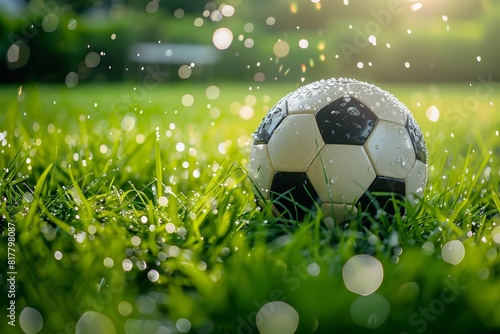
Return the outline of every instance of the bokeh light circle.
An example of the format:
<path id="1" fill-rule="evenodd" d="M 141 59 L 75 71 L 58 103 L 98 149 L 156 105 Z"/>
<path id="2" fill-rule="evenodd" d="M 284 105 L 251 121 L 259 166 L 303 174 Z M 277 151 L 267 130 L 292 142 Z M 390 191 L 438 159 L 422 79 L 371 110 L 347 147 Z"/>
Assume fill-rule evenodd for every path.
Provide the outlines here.
<path id="1" fill-rule="evenodd" d="M 465 250 L 464 246 L 462 242 L 458 240 L 453 240 L 448 242 L 442 247 L 441 253 L 443 260 L 453 265 L 458 265 L 463 259 L 465 255 Z"/>
<path id="2" fill-rule="evenodd" d="M 88 311 L 83 314 L 79 319 L 76 325 L 75 332 L 77 334 L 116 334 L 116 329 L 112 321 L 105 315 L 101 313 L 92 311 Z"/>
<path id="3" fill-rule="evenodd" d="M 290 334 L 295 333 L 299 323 L 299 313 L 291 306 L 285 302 L 277 301 L 270 302 L 261 307 L 256 317 L 256 324 L 260 334 L 274 334 L 278 333 L 283 334 Z"/>
<path id="4" fill-rule="evenodd" d="M 43 318 L 38 310 L 30 307 L 25 307 L 21 312 L 19 316 L 19 322 L 20 326 L 24 333 L 29 334 L 34 334 L 39 332 L 43 327 Z"/>
<path id="5" fill-rule="evenodd" d="M 350 291 L 363 296 L 369 295 L 376 291 L 380 286 L 383 280 L 383 268 L 381 262 L 374 258 L 374 257 L 364 254 L 354 256 L 347 261 L 343 267 L 342 274 L 345 286 Z"/>
<path id="6" fill-rule="evenodd" d="M 286 41 L 280 40 L 274 44 L 273 50 L 274 54 L 278 57 L 286 57 L 288 54 L 290 50 L 290 46 L 289 45 Z"/>
<path id="7" fill-rule="evenodd" d="M 390 312 L 390 303 L 383 297 L 375 293 L 368 296 L 360 296 L 351 303 L 350 310 L 353 322 L 361 326 L 372 329 L 379 327 L 387 320 Z"/>
<path id="8" fill-rule="evenodd" d="M 224 50 L 228 48 L 231 44 L 233 39 L 233 35 L 232 31 L 227 28 L 218 28 L 213 34 L 212 41 L 216 48 L 220 50 Z"/>

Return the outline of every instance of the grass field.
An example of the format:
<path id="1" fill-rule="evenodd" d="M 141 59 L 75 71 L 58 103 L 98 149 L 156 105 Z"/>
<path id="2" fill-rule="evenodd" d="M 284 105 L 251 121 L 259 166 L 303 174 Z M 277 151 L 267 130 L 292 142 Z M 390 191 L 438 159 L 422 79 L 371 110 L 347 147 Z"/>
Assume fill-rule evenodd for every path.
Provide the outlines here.
<path id="1" fill-rule="evenodd" d="M 332 230 L 318 218 L 287 225 L 256 209 L 245 169 L 253 132 L 268 109 L 296 86 L 283 84 L 266 84 L 256 88 L 230 83 L 208 85 L 99 85 L 70 88 L 55 86 L 0 87 L 0 224 L 4 227 L 0 251 L 0 333 L 9 333 L 189 333 L 291 333 L 298 320 L 297 333 L 374 332 L 379 333 L 500 332 L 500 214 L 500 135 L 500 86 L 480 77 L 477 82 L 460 84 L 381 85 L 410 107 L 426 136 L 429 153 L 429 180 L 423 199 L 403 217 L 379 220 L 364 228 L 356 219 Z M 364 278 L 345 276 L 348 261 L 368 260 Z M 349 291 L 346 285 L 376 286 L 378 276 L 384 278 L 375 293 L 364 296 Z M 7 309 L 14 301 L 15 311 Z"/>

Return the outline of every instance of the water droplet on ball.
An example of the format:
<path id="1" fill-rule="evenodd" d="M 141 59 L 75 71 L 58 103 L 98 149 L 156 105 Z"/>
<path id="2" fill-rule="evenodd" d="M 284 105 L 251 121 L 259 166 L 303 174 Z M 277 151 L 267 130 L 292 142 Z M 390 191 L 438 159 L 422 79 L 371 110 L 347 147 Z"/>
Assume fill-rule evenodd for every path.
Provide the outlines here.
<path id="1" fill-rule="evenodd" d="M 360 111 L 355 107 L 350 107 L 347 109 L 347 113 L 352 116 L 358 116 L 360 115 Z"/>

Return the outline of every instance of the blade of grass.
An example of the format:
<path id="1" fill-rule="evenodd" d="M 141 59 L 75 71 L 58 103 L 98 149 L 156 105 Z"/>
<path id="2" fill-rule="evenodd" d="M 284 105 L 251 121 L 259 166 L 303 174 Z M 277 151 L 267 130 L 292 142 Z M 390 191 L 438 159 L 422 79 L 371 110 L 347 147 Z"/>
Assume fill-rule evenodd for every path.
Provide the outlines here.
<path id="1" fill-rule="evenodd" d="M 85 207 L 86 213 L 85 218 L 87 218 L 91 220 L 93 216 L 93 211 L 92 206 L 89 202 L 75 179 L 71 168 L 68 168 L 68 171 L 70 178 L 72 182 L 72 187 L 67 191 L 71 191 L 73 197 L 77 203 L 77 204 L 81 204 Z"/>
<path id="2" fill-rule="evenodd" d="M 162 167 L 161 152 L 159 143 L 156 140 L 155 151 L 155 156 L 156 178 L 156 202 L 157 204 L 159 199 L 163 194 L 162 171 Z"/>
<path id="3" fill-rule="evenodd" d="M 492 192 L 491 195 L 494 202 L 496 206 L 497 210 L 497 212 L 500 212 L 500 200 L 498 196 L 495 192 Z"/>
<path id="4" fill-rule="evenodd" d="M 42 200 L 40 196 L 42 192 L 43 187 L 47 177 L 53 166 L 52 162 L 44 171 L 40 176 L 35 186 L 33 194 L 33 200 L 29 208 L 28 213 L 23 221 L 27 223 L 32 225 L 35 220 L 35 216 L 37 212 Z M 20 238 L 26 239 L 22 242 L 28 242 L 39 234 L 35 233 L 21 233 Z M 32 226 L 27 228 L 34 228 Z"/>

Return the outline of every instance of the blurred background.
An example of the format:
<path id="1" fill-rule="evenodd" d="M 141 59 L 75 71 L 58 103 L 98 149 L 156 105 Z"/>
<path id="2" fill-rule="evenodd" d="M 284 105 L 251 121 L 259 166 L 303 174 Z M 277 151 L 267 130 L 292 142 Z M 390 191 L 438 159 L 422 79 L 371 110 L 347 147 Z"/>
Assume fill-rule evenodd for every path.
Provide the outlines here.
<path id="1" fill-rule="evenodd" d="M 85 83 L 143 80 L 147 75 L 161 75 L 165 81 L 202 81 L 211 80 L 257 82 L 285 81 L 304 82 L 330 77 L 352 77 L 368 81 L 412 81 L 440 82 L 477 80 L 479 76 L 496 78 L 500 77 L 500 67 L 497 63 L 500 55 L 500 2 L 495 0 L 345 0 L 331 1 L 309 0 L 232 0 L 220 1 L 190 0 L 0 0 L 0 83 L 23 83 L 36 81 L 63 83 L 70 87 Z"/>

